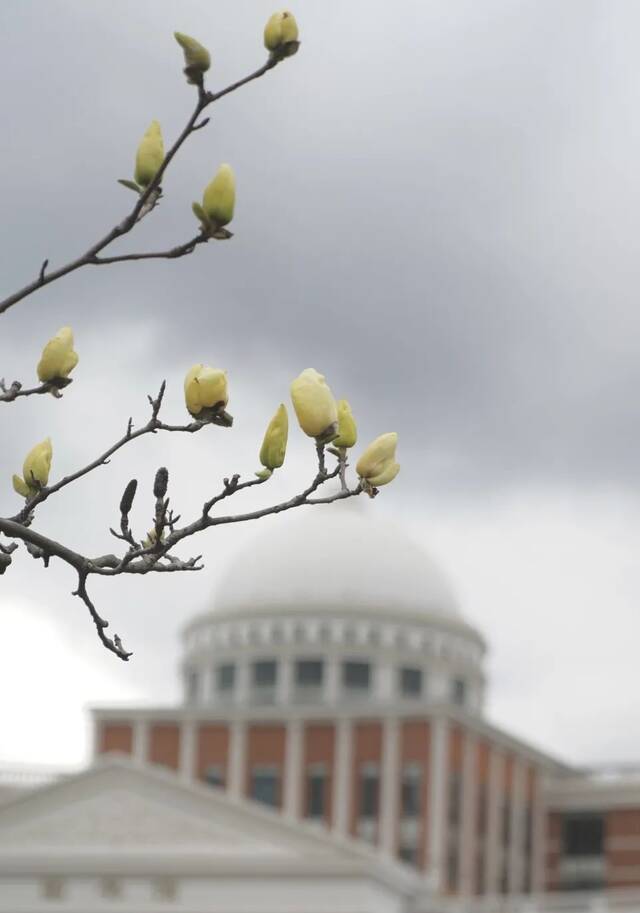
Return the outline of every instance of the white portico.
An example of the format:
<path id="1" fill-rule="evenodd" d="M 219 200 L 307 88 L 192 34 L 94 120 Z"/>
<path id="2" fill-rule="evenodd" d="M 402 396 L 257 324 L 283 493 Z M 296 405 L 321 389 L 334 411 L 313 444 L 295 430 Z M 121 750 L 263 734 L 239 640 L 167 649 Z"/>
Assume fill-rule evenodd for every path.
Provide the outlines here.
<path id="1" fill-rule="evenodd" d="M 143 770 L 124 759 L 114 758 L 85 772 L 12 799 L 0 806 L 0 913 L 36 913 L 93 911 L 211 913 L 403 913 L 407 897 L 416 891 L 416 876 L 391 862 L 384 864 L 367 848 L 342 844 L 310 826 L 290 825 L 277 814 L 252 803 L 234 801 L 219 790 L 181 783 L 173 774 L 150 768 Z"/>

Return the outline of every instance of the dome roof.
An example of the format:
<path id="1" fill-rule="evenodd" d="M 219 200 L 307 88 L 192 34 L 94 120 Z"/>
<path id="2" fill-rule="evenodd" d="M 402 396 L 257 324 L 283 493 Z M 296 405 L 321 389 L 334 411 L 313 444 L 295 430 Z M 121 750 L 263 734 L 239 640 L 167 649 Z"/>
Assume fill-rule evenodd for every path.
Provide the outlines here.
<path id="1" fill-rule="evenodd" d="M 270 612 L 331 611 L 404 615 L 466 627 L 447 579 L 430 557 L 401 531 L 381 515 L 377 506 L 361 498 L 330 505 L 297 509 L 286 517 L 269 518 L 260 522 L 260 529 L 231 561 L 214 594 L 214 612 L 216 616 Z"/>

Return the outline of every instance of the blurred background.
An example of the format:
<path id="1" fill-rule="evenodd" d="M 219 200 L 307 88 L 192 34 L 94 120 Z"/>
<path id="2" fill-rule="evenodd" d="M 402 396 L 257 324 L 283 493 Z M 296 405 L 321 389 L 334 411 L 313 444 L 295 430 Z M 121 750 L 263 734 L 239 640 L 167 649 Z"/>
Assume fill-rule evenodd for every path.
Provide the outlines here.
<path id="1" fill-rule="evenodd" d="M 0 514 L 14 514 L 19 503 L 9 481 L 33 444 L 50 434 L 54 446 L 53 479 L 84 465 L 123 433 L 129 415 L 140 425 L 148 417 L 147 397 L 167 378 L 166 421 L 183 422 L 182 379 L 191 364 L 201 361 L 228 369 L 234 429 L 144 439 L 38 510 L 37 528 L 86 552 L 111 551 L 120 495 L 132 475 L 148 490 L 133 512 L 137 530 L 150 527 L 154 470 L 168 466 L 175 509 L 188 519 L 232 472 L 253 473 L 265 425 L 299 371 L 310 365 L 325 373 L 335 395 L 351 401 L 363 443 L 384 431 L 398 430 L 401 475 L 374 503 L 379 514 L 405 526 L 448 571 L 467 616 L 489 639 L 490 719 L 566 759 L 589 763 L 638 759 L 640 697 L 636 685 L 640 564 L 637 254 L 640 133 L 637 43 L 640 9 L 630 0 L 412 2 L 297 0 L 301 52 L 267 76 L 214 106 L 210 126 L 194 135 L 167 174 L 161 206 L 117 249 L 162 250 L 194 236 L 191 206 L 222 161 L 233 164 L 239 196 L 231 242 L 209 244 L 183 260 L 85 269 L 32 296 L 1 317 L 0 376 L 30 382 L 44 342 L 66 323 L 73 327 L 81 361 L 63 401 L 34 397 L 4 407 L 0 419 Z M 35 277 L 45 256 L 53 267 L 78 255 L 127 213 L 133 198 L 115 179 L 132 176 L 136 146 L 152 118 L 160 119 L 167 146 L 182 128 L 195 102 L 172 31 L 192 33 L 212 50 L 211 89 L 220 88 L 261 64 L 263 23 L 273 10 L 266 0 L 103 3 L 6 1 L 0 7 L 2 34 L 2 295 Z M 197 544 L 208 565 L 201 574 L 95 582 L 96 602 L 134 655 L 126 665 L 100 647 L 85 608 L 69 594 L 75 582 L 65 567 L 43 568 L 21 551 L 0 584 L 1 761 L 79 765 L 89 754 L 89 732 L 83 709 L 88 703 L 169 702 L 178 697 L 179 632 L 187 619 L 207 606 L 218 576 L 252 530 L 240 526 L 211 532 Z M 294 495 L 315 472 L 313 446 L 294 427 L 285 469 L 255 497 L 237 498 L 238 510 Z"/>

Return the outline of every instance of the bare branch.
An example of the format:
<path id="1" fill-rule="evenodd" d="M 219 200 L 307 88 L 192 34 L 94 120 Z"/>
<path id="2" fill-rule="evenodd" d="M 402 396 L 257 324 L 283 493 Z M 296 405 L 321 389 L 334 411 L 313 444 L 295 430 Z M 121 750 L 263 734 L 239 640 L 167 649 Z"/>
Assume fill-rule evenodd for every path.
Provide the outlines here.
<path id="1" fill-rule="evenodd" d="M 184 560 L 171 554 L 172 549 L 179 543 L 211 527 L 254 520 L 307 505 L 329 504 L 335 501 L 359 495 L 363 490 L 360 483 L 355 489 L 343 489 L 325 497 L 313 498 L 313 494 L 327 481 L 339 475 L 340 464 L 332 472 L 319 470 L 311 483 L 302 492 L 285 502 L 242 514 L 213 517 L 209 513 L 215 504 L 247 488 L 264 483 L 265 479 L 254 478 L 242 483 L 238 474 L 224 480 L 223 492 L 206 502 L 199 517 L 183 528 L 175 528 L 177 520 L 168 511 L 165 475 L 161 469 L 156 475 L 154 486 L 156 501 L 155 541 L 141 545 L 136 542 L 129 530 L 128 524 L 123 525 L 121 534 L 111 530 L 115 537 L 126 542 L 130 547 L 121 558 L 108 554 L 92 558 L 81 554 L 30 528 L 26 522 L 0 518 L 0 532 L 13 542 L 0 548 L 0 555 L 5 555 L 4 568 L 10 563 L 10 556 L 17 546 L 17 541 L 22 541 L 32 556 L 43 560 L 47 566 L 51 558 L 57 558 L 73 568 L 78 574 L 78 587 L 74 592 L 86 605 L 103 645 L 121 659 L 127 661 L 131 653 L 125 650 L 117 635 L 110 637 L 105 633 L 108 623 L 98 612 L 87 591 L 87 581 L 90 576 L 112 577 L 127 574 L 169 573 L 198 571 L 203 568 L 200 555 Z M 129 510 L 133 499 L 130 482 L 120 504 Z"/>
<path id="2" fill-rule="evenodd" d="M 152 407 L 152 414 L 148 422 L 134 432 L 130 418 L 125 434 L 117 441 L 90 463 L 73 473 L 63 478 L 51 486 L 43 487 L 30 499 L 26 503 L 24 508 L 12 518 L 18 522 L 24 522 L 37 506 L 45 501 L 51 496 L 99 467 L 107 464 L 111 456 L 128 443 L 145 435 L 159 431 L 189 433 L 196 433 L 208 425 L 217 425 L 228 428 L 233 420 L 225 411 L 208 415 L 207 421 L 194 421 L 185 425 L 171 425 L 161 422 L 158 417 L 162 402 L 166 385 L 164 380 L 158 395 L 155 399 L 148 397 L 150 403 Z"/>
<path id="3" fill-rule="evenodd" d="M 157 259 L 174 259 L 192 253 L 196 245 L 208 241 L 208 236 L 202 235 L 168 251 L 139 254 L 129 254 L 100 258 L 99 254 L 115 240 L 129 233 L 140 219 L 154 208 L 161 194 L 161 183 L 168 166 L 189 136 L 208 124 L 208 118 L 198 122 L 202 111 L 211 104 L 265 74 L 280 62 L 277 57 L 270 56 L 265 64 L 249 75 L 216 93 L 207 92 L 199 86 L 197 104 L 186 125 L 167 153 L 156 175 L 139 197 L 129 214 L 83 254 L 58 269 L 47 273 L 48 259 L 43 262 L 37 278 L 0 302 L 0 315 L 39 289 L 87 265 L 101 265 L 132 260 Z"/>
<path id="4" fill-rule="evenodd" d="M 73 382 L 71 378 L 59 378 L 54 381 L 47 381 L 36 387 L 24 389 L 22 385 L 19 381 L 15 381 L 7 387 L 3 377 L 0 381 L 0 402 L 12 402 L 21 397 L 36 395 L 50 394 L 57 398 L 62 398 L 61 390 Z"/>

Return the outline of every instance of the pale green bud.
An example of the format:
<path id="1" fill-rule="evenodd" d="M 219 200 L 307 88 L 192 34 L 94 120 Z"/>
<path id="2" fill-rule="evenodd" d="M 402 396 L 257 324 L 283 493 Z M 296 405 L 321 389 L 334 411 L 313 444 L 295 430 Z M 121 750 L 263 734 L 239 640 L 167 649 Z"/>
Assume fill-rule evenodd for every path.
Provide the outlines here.
<path id="1" fill-rule="evenodd" d="M 147 187 L 154 179 L 164 159 L 164 149 L 161 128 L 158 121 L 154 120 L 145 133 L 137 150 L 135 172 L 134 176 L 136 183 L 143 187 Z"/>
<path id="2" fill-rule="evenodd" d="M 268 425 L 260 452 L 260 462 L 267 470 L 271 471 L 282 466 L 285 458 L 288 435 L 288 415 L 285 405 L 281 404 Z"/>
<path id="3" fill-rule="evenodd" d="M 63 327 L 44 347 L 41 358 L 37 367 L 37 373 L 40 381 L 45 382 L 57 379 L 66 379 L 77 364 L 79 359 L 73 348 L 73 333 L 70 327 Z"/>
<path id="4" fill-rule="evenodd" d="M 290 56 L 297 51 L 299 44 L 297 23 L 293 14 L 287 11 L 283 11 L 274 14 L 269 18 L 264 31 L 264 45 L 271 53 L 286 56 Z"/>
<path id="5" fill-rule="evenodd" d="M 223 409 L 228 401 L 228 391 L 226 371 L 209 367 L 202 364 L 197 364 L 190 369 L 185 378 L 184 385 L 185 401 L 188 411 L 194 416 L 198 416 L 203 408 L 212 408 L 218 406 Z"/>
<path id="6" fill-rule="evenodd" d="M 203 195 L 202 210 L 205 214 L 210 226 L 214 231 L 228 224 L 233 219 L 235 202 L 235 176 L 231 167 L 227 164 L 222 164 L 213 179 L 206 187 Z M 194 204 L 194 212 L 201 218 L 199 213 L 200 207 Z"/>
<path id="7" fill-rule="evenodd" d="M 338 419 L 336 403 L 323 375 L 319 374 L 314 368 L 307 368 L 291 383 L 291 397 L 296 415 L 301 428 L 308 436 L 316 438 L 320 443 L 328 443 L 334 439 L 338 430 Z"/>
<path id="8" fill-rule="evenodd" d="M 23 479 L 14 474 L 12 481 L 15 491 L 25 497 L 31 497 L 42 487 L 47 485 L 52 459 L 52 445 L 49 437 L 32 448 L 26 456 L 23 466 Z"/>
<path id="9" fill-rule="evenodd" d="M 401 466 L 395 462 L 395 454 L 398 436 L 396 432 L 384 434 L 375 439 L 365 450 L 356 464 L 356 471 L 359 476 L 367 481 L 369 485 L 376 488 L 389 483 L 397 476 Z"/>
<path id="10" fill-rule="evenodd" d="M 189 83 L 202 86 L 203 74 L 210 68 L 211 60 L 209 51 L 202 45 L 194 39 L 182 33 L 174 32 L 174 36 L 176 40 L 182 48 L 184 53 L 185 65 L 184 72 Z"/>
<path id="11" fill-rule="evenodd" d="M 343 448 L 349 448 L 355 445 L 357 438 L 357 427 L 348 401 L 344 400 L 340 400 L 337 404 L 338 420 L 338 436 L 332 443 L 334 447 Z"/>

